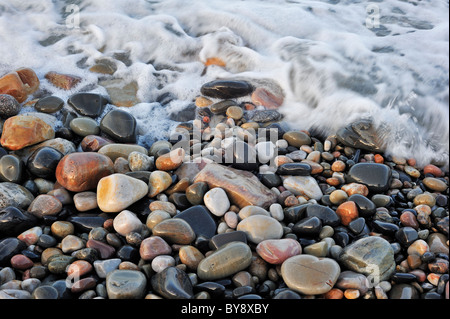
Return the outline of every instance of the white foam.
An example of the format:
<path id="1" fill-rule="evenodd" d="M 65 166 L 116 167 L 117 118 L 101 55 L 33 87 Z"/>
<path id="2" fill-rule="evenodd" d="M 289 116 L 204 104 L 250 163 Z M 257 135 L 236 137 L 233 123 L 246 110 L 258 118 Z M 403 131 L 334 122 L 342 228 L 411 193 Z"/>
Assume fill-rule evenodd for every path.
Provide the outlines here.
<path id="1" fill-rule="evenodd" d="M 118 69 L 114 77 L 139 83 L 138 98 L 143 102 L 128 110 L 137 116 L 143 133 L 141 141 L 146 144 L 157 137 L 168 136 L 168 130 L 177 124 L 167 119 L 168 113 L 177 111 L 194 100 L 203 84 L 217 78 L 244 78 L 261 81 L 271 79 L 287 96 L 281 111 L 294 127 L 305 129 L 316 127 L 328 134 L 358 118 L 371 117 L 382 130 L 390 153 L 416 157 L 420 165 L 436 158 L 448 163 L 449 142 L 448 73 L 449 40 L 448 1 L 404 1 L 386 0 L 374 2 L 343 0 L 334 5 L 329 1 L 297 0 L 239 1 L 217 0 L 166 0 L 162 1 L 124 0 L 38 1 L 0 0 L 0 76 L 24 66 L 34 69 L 41 80 L 40 94 L 53 94 L 65 99 L 78 90 L 107 94 L 106 90 L 98 85 L 98 75 L 87 70 L 99 57 L 113 57 L 116 52 L 127 53 L 131 66 L 116 60 Z M 83 77 L 83 82 L 72 91 L 58 90 L 43 78 L 49 70 Z M 218 57 L 226 63 L 226 67 L 211 66 L 204 72 L 204 62 L 210 57 Z M 155 101 L 166 92 L 171 92 L 175 99 L 164 108 Z M 73 4 L 79 9 L 79 28 L 70 28 L 74 12 L 66 10 Z M 380 22 L 376 29 L 370 27 L 373 22 Z"/>

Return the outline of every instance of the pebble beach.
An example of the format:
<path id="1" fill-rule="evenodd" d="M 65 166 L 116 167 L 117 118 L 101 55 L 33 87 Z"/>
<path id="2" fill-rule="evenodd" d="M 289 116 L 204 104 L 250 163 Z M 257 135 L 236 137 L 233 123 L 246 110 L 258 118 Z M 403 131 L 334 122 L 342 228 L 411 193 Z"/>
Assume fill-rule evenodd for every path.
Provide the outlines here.
<path id="1" fill-rule="evenodd" d="M 31 65 L 0 67 L 0 299 L 198 299 L 202 300 L 349 299 L 449 299 L 449 171 L 448 158 L 429 154 L 435 148 L 417 148 L 416 152 L 393 151 L 392 142 L 376 118 L 359 117 L 330 130 L 304 125 L 294 119 L 304 114 L 284 111 L 290 97 L 274 78 L 257 78 L 229 70 L 236 66 L 222 57 L 212 55 L 200 61 L 202 76 L 207 75 L 208 80 L 190 83 L 190 98 L 181 105 L 170 88 L 156 99 L 142 102 L 138 81 L 125 84 L 117 74 L 134 68 L 130 56 L 117 54 L 83 62 L 86 79 L 62 68 L 43 71 Z M 164 121 L 146 102 L 175 110 L 164 114 Z M 148 131 L 142 128 L 153 123 L 155 129 Z"/>

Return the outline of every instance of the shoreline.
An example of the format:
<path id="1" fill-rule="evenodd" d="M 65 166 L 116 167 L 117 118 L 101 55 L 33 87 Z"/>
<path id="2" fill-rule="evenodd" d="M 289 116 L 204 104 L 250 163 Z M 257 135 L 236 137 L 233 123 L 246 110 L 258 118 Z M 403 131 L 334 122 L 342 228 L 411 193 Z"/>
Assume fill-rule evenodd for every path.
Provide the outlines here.
<path id="1" fill-rule="evenodd" d="M 20 114 L 22 105 L 10 95 L 0 95 L 0 115 L 3 119 L 0 154 L 0 298 L 37 299 L 179 299 L 215 299 L 222 300 L 255 299 L 448 299 L 448 171 L 431 164 L 418 168 L 413 158 L 390 157 L 383 154 L 371 124 L 362 121 L 322 140 L 307 130 L 286 127 L 278 110 L 283 98 L 263 88 L 254 87 L 244 80 L 221 80 L 207 83 L 201 87 L 194 108 L 186 114 L 178 114 L 183 119 L 167 140 L 156 141 L 149 149 L 138 145 L 139 133 L 136 117 L 121 108 L 112 108 L 104 115 L 108 101 L 98 94 L 76 93 L 66 101 L 53 97 L 40 97 L 34 106 L 36 112 Z M 26 93 L 38 90 L 39 81 L 30 69 L 21 69 L 19 78 Z M 54 83 L 73 85 L 74 77 L 57 77 Z M 63 125 L 54 130 L 57 118 L 51 114 L 60 116 Z M 248 99 L 248 103 L 235 103 L 240 98 Z"/>

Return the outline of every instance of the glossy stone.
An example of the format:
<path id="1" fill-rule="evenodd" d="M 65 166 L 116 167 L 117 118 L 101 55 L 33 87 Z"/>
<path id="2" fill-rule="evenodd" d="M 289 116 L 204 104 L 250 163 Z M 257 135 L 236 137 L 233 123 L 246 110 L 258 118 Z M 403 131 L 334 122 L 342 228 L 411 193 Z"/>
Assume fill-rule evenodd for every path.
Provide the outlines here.
<path id="1" fill-rule="evenodd" d="M 29 229 L 21 233 L 16 237 L 19 239 L 24 242 L 29 246 L 29 245 L 33 245 L 37 243 L 41 235 L 43 234 L 42 229 L 41 227 L 37 226 L 34 227 Z"/>
<path id="2" fill-rule="evenodd" d="M 34 106 L 34 108 L 40 112 L 47 113 L 53 113 L 57 112 L 63 108 L 65 102 L 60 98 L 56 96 L 48 96 L 43 98 L 42 98 L 37 101 Z"/>
<path id="3" fill-rule="evenodd" d="M 356 121 L 337 131 L 336 137 L 338 140 L 340 142 L 347 146 L 366 150 L 374 152 L 379 152 L 383 150 L 383 142 L 381 137 L 378 133 L 374 125 L 371 120 L 362 119 Z"/>
<path id="4" fill-rule="evenodd" d="M 123 174 L 113 174 L 102 178 L 98 183 L 97 190 L 97 202 L 100 209 L 104 212 L 114 213 L 115 212 L 120 212 L 144 197 L 148 194 L 148 187 L 146 183 L 142 181 Z"/>
<path id="5" fill-rule="evenodd" d="M 202 205 L 196 205 L 185 210 L 176 215 L 175 218 L 179 218 L 184 220 L 190 225 L 194 232 L 198 236 L 202 236 L 206 238 L 210 238 L 215 235 L 217 226 L 214 218 L 210 211 L 206 207 Z"/>
<path id="6" fill-rule="evenodd" d="M 195 177 L 194 182 L 206 182 L 210 188 L 219 187 L 225 190 L 231 203 L 241 207 L 252 205 L 260 206 L 264 208 L 267 208 L 276 201 L 276 195 L 264 186 L 254 175 L 247 172 L 233 169 L 214 163 L 209 163 Z"/>
<path id="7" fill-rule="evenodd" d="M 348 200 L 354 202 L 357 206 L 359 214 L 362 217 L 368 217 L 373 215 L 376 211 L 376 206 L 371 200 L 364 196 L 360 194 L 354 194 L 349 197 Z"/>
<path id="8" fill-rule="evenodd" d="M 338 263 L 332 259 L 328 258 L 320 258 L 309 255 L 296 255 L 284 261 L 281 267 L 281 274 L 287 286 L 291 289 L 302 294 L 313 295 L 323 294 L 332 289 L 338 278 L 340 273 L 340 267 Z"/>
<path id="9" fill-rule="evenodd" d="M 384 164 L 372 163 L 357 163 L 351 167 L 347 174 L 346 182 L 351 182 L 360 183 L 366 185 L 370 191 L 380 193 L 388 190 L 391 182 L 391 178 L 392 174 L 391 170 L 388 166 Z"/>
<path id="10" fill-rule="evenodd" d="M 111 140 L 100 136 L 94 135 L 87 135 L 89 136 L 85 136 L 81 142 L 81 147 L 84 152 L 96 152 L 104 146 L 108 144 L 111 144 L 115 143 Z"/>
<path id="11" fill-rule="evenodd" d="M 303 163 L 287 163 L 279 166 L 278 167 L 276 173 L 279 175 L 284 175 L 303 176 L 309 176 L 311 173 L 311 167 L 309 164 Z"/>
<path id="12" fill-rule="evenodd" d="M 165 171 L 170 171 L 175 170 L 180 167 L 184 160 L 185 154 L 186 154 L 184 149 L 182 148 L 178 148 L 173 150 L 168 153 L 158 157 L 156 160 L 155 165 L 158 170 Z"/>
<path id="13" fill-rule="evenodd" d="M 394 252 L 389 242 L 382 238 L 372 236 L 370 237 L 365 237 L 357 240 L 344 248 L 339 257 L 340 262 L 349 269 L 367 276 L 369 275 L 376 276 L 376 280 L 386 280 L 392 275 L 395 270 Z"/>
<path id="14" fill-rule="evenodd" d="M 241 97 L 249 94 L 253 91 L 253 87 L 249 83 L 244 81 L 230 80 L 217 80 L 210 82 L 206 83 L 201 87 L 200 92 L 204 95 L 210 97 L 223 99 L 227 99 Z"/>
<path id="15" fill-rule="evenodd" d="M 100 123 L 100 127 L 101 131 L 105 133 L 118 143 L 137 143 L 137 123 L 135 117 L 130 113 L 123 110 L 117 109 L 113 109 L 106 114 L 102 119 Z"/>
<path id="16" fill-rule="evenodd" d="M 165 298 L 170 299 L 189 299 L 193 298 L 193 287 L 191 282 L 187 274 L 183 271 L 175 267 L 169 267 L 153 276 L 151 280 L 151 285 L 154 291 L 158 294 Z"/>
<path id="17" fill-rule="evenodd" d="M 69 191 L 78 192 L 95 189 L 99 181 L 104 177 L 114 173 L 113 166 L 113 162 L 107 156 L 93 152 L 79 152 L 73 153 L 64 156 L 58 164 L 55 172 L 58 183 Z"/>
<path id="18" fill-rule="evenodd" d="M 395 232 L 395 237 L 399 243 L 401 243 L 403 246 L 407 247 L 410 245 L 419 238 L 417 231 L 413 228 L 411 227 L 402 227 Z"/>
<path id="19" fill-rule="evenodd" d="M 154 170 L 156 171 L 151 172 L 149 179 L 148 187 L 149 189 L 148 193 L 148 197 L 152 198 L 163 192 L 169 188 L 169 186 L 173 183 L 172 178 L 170 174 L 164 171 L 158 170 Z"/>
<path id="20" fill-rule="evenodd" d="M 92 248 L 98 251 L 100 259 L 108 259 L 114 256 L 115 252 L 115 248 L 105 243 L 93 239 L 89 239 L 86 243 L 86 247 L 88 248 Z"/>
<path id="21" fill-rule="evenodd" d="M 185 193 L 188 200 L 192 205 L 201 205 L 203 202 L 203 198 L 206 193 L 208 190 L 208 185 L 204 182 L 199 182 L 191 185 L 186 189 Z"/>
<path id="22" fill-rule="evenodd" d="M 155 226 L 152 231 L 154 236 L 159 236 L 170 243 L 181 244 L 189 244 L 195 240 L 196 236 L 191 226 L 184 220 L 179 218 L 170 219 L 164 220 Z"/>
<path id="23" fill-rule="evenodd" d="M 142 228 L 142 223 L 135 213 L 127 210 L 124 210 L 114 217 L 113 226 L 115 231 L 119 234 L 125 237 L 132 232 L 140 232 Z"/>
<path id="24" fill-rule="evenodd" d="M 5 237 L 7 238 L 0 239 L 0 266 L 5 266 L 9 265 L 10 259 L 15 255 L 26 248 L 26 244 L 18 239 L 13 237 Z"/>
<path id="25" fill-rule="evenodd" d="M 312 199 L 319 200 L 322 198 L 323 194 L 315 178 L 308 176 L 289 176 L 283 180 L 283 186 L 292 193 L 297 196 L 302 195 L 306 196 Z"/>
<path id="26" fill-rule="evenodd" d="M 389 292 L 389 298 L 392 299 L 419 299 L 419 294 L 416 288 L 411 285 L 403 283 L 393 285 L 392 289 Z"/>
<path id="27" fill-rule="evenodd" d="M 49 195 L 43 194 L 38 196 L 33 200 L 28 208 L 28 212 L 39 218 L 43 218 L 46 216 L 53 216 L 59 213 L 62 209 L 62 204 L 56 197 Z"/>
<path id="28" fill-rule="evenodd" d="M 217 249 L 231 242 L 237 241 L 240 242 L 247 243 L 247 236 L 245 232 L 241 231 L 234 231 L 230 232 L 226 232 L 221 234 L 214 235 L 210 240 L 209 243 L 209 247 L 213 249 Z"/>
<path id="29" fill-rule="evenodd" d="M 157 255 L 167 255 L 171 253 L 172 249 L 164 239 L 158 236 L 154 235 L 145 239 L 141 242 L 140 247 L 139 253 L 141 258 L 146 261 L 150 261 L 154 259 Z"/>
<path id="30" fill-rule="evenodd" d="M 221 247 L 220 248 L 200 262 L 197 269 L 197 273 L 199 278 L 206 281 L 211 280 L 215 280 L 227 277 L 246 268 L 251 264 L 252 256 L 251 250 L 247 244 L 240 242 L 231 242 Z"/>
<path id="31" fill-rule="evenodd" d="M 53 139 L 55 136 L 55 131 L 51 126 L 41 119 L 35 116 L 29 115 L 18 115 L 8 118 L 3 125 L 3 132 L 1 136 L 0 143 L 6 149 L 15 151 L 47 140 Z"/>
<path id="32" fill-rule="evenodd" d="M 287 259 L 293 256 L 298 255 L 302 253 L 302 248 L 299 242 L 293 239 L 286 238 L 282 239 L 277 239 L 265 240 L 259 243 L 256 248 L 256 253 L 267 262 L 271 264 L 281 264 Z"/>
<path id="33" fill-rule="evenodd" d="M 106 287 L 109 300 L 110 299 L 139 299 L 143 298 L 146 292 L 147 279 L 143 273 L 139 271 L 131 270 L 115 270 L 107 274 L 106 281 Z"/>
<path id="34" fill-rule="evenodd" d="M 288 131 L 283 135 L 283 139 L 287 141 L 289 145 L 299 148 L 303 145 L 310 145 L 311 143 L 311 139 L 306 133 L 299 131 Z"/>
<path id="35" fill-rule="evenodd" d="M 204 201 L 205 205 L 213 215 L 221 217 L 226 213 L 230 207 L 230 203 L 226 193 L 222 188 L 217 187 L 208 191 L 204 196 Z"/>
<path id="36" fill-rule="evenodd" d="M 102 113 L 105 106 L 109 101 L 99 94 L 91 93 L 77 93 L 73 95 L 68 99 L 68 104 L 78 113 L 83 116 L 88 116 L 93 118 L 97 117 Z"/>
<path id="37" fill-rule="evenodd" d="M 253 215 L 246 218 L 240 222 L 237 226 L 236 230 L 245 232 L 249 241 L 258 244 L 262 241 L 268 239 L 280 239 L 283 234 L 283 229 L 280 223 L 275 219 L 271 217 L 263 215 Z"/>
<path id="38" fill-rule="evenodd" d="M 340 219 L 336 212 L 334 211 L 330 208 L 326 206 L 315 204 L 310 205 L 306 206 L 305 217 L 317 216 L 321 221 L 322 221 L 323 225 L 328 225 L 332 227 L 338 226 L 340 222 Z"/>
<path id="39" fill-rule="evenodd" d="M 32 154 L 28 159 L 26 165 L 28 170 L 34 175 L 42 178 L 54 180 L 55 176 L 56 169 L 60 160 L 63 158 L 63 154 L 57 150 L 51 147 L 44 146 L 39 148 L 35 151 Z"/>
<path id="40" fill-rule="evenodd" d="M 292 227 L 292 231 L 296 234 L 301 237 L 315 237 L 319 235 L 321 230 L 322 230 L 322 223 L 320 219 L 318 217 L 314 216 L 310 216 L 299 221 Z"/>
<path id="41" fill-rule="evenodd" d="M 96 135 L 100 133 L 100 128 L 95 120 L 89 117 L 77 117 L 79 118 L 74 118 L 70 123 L 70 128 L 73 132 L 79 136 L 84 137 L 91 135 Z"/>

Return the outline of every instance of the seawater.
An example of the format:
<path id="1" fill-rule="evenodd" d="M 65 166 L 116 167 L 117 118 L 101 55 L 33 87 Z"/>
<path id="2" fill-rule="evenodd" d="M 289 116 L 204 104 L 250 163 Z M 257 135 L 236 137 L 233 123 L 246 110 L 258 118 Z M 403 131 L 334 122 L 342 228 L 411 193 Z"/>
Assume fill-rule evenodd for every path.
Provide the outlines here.
<path id="1" fill-rule="evenodd" d="M 137 118 L 141 133 L 140 144 L 149 145 L 153 140 L 167 137 L 177 123 L 170 120 L 170 114 L 183 110 L 198 96 L 202 84 L 217 79 L 241 78 L 261 83 L 286 95 L 280 111 L 293 128 L 315 130 L 327 135 L 358 119 L 370 118 L 379 129 L 389 154 L 416 158 L 420 166 L 432 161 L 448 165 L 449 141 L 449 0 L 381 0 L 373 1 L 351 0 L 251 0 L 247 1 L 213 0 L 113 0 L 0 0 L 0 76 L 21 67 L 33 68 L 42 81 L 38 95 L 55 95 L 65 99 L 79 91 L 107 94 L 106 89 L 98 85 L 100 75 L 87 71 L 97 59 L 107 57 L 115 60 L 118 68 L 113 77 L 138 83 L 137 97 L 143 102 L 126 109 Z M 84 79 L 73 91 L 58 90 L 44 79 L 44 75 L 50 71 L 72 74 Z M 205 70 L 204 61 L 215 56 L 226 63 L 226 67 L 210 66 Z M 171 93 L 171 102 L 163 104 L 156 102 Z"/>

